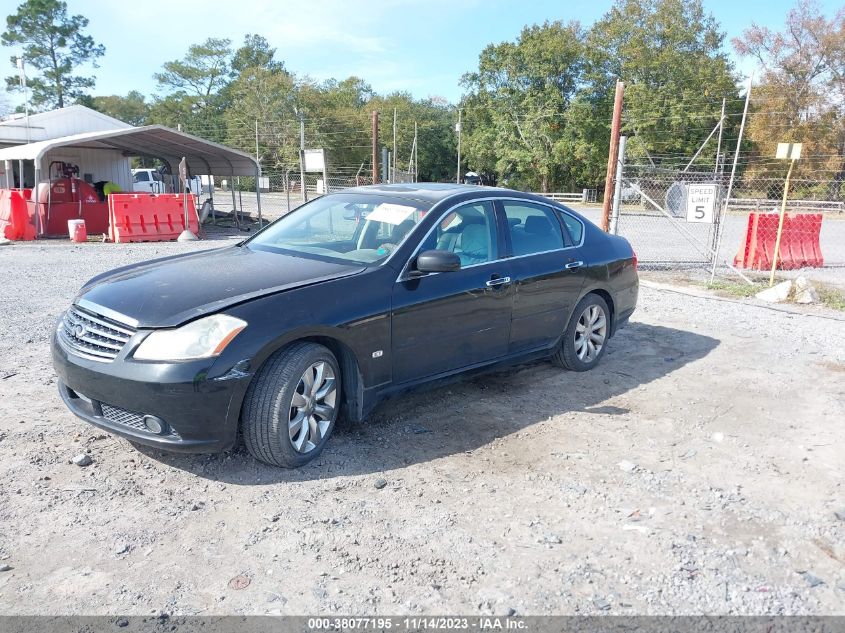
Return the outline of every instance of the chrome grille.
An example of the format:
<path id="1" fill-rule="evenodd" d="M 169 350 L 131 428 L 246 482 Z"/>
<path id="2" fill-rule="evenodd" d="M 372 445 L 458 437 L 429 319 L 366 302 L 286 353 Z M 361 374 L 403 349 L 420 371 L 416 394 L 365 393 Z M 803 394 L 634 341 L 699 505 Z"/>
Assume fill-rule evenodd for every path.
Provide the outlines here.
<path id="1" fill-rule="evenodd" d="M 111 422 L 149 433 L 150 432 L 143 421 L 144 414 L 128 410 L 115 406 L 104 403 L 100 403 L 103 415 L 103 417 Z M 166 434 L 176 438 L 180 437 L 176 431 L 170 429 Z"/>
<path id="2" fill-rule="evenodd" d="M 70 352 L 90 359 L 102 361 L 109 361 L 115 358 L 135 332 L 131 327 L 119 324 L 74 305 L 65 314 L 58 329 L 58 338 L 63 347 Z"/>

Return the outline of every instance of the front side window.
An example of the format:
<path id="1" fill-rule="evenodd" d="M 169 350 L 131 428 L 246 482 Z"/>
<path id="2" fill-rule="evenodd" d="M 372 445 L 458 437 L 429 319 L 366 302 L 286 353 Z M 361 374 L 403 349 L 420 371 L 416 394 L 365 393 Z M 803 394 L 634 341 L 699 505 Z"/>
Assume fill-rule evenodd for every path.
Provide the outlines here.
<path id="1" fill-rule="evenodd" d="M 554 214 L 549 208 L 528 202 L 516 201 L 503 201 L 503 206 L 509 229 L 514 257 L 550 251 L 563 248 L 564 244 L 560 225 Z"/>
<path id="2" fill-rule="evenodd" d="M 149 182 L 149 177 L 148 173 L 144 171 L 141 171 L 134 174 L 133 181 L 137 183 L 140 182 Z"/>
<path id="3" fill-rule="evenodd" d="M 438 249 L 456 253 L 460 258 L 462 267 L 493 261 L 498 257 L 495 216 L 492 203 L 486 201 L 463 205 L 447 213 L 438 223 L 422 244 L 419 251 Z"/>
<path id="4" fill-rule="evenodd" d="M 305 256 L 325 257 L 363 264 L 380 264 L 400 245 L 424 216 L 427 208 L 423 202 L 370 194 L 347 194 L 341 193 L 321 197 L 300 207 L 276 222 L 247 243 L 248 247 L 263 250 L 276 251 Z"/>

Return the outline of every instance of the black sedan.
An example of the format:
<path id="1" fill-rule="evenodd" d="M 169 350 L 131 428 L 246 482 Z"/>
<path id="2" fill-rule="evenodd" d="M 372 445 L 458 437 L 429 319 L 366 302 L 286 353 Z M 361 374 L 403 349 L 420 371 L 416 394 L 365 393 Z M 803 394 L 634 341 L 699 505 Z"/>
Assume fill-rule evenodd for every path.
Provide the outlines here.
<path id="1" fill-rule="evenodd" d="M 493 366 L 544 357 L 574 372 L 593 369 L 605 353 L 609 340 L 634 312 L 638 291 L 636 257 L 627 240 L 606 234 L 571 209 L 534 195 L 507 190 L 457 185 L 420 184 L 363 187 L 321 197 L 297 209 L 235 246 L 165 258 L 116 269 L 89 280 L 58 324 L 51 346 L 62 399 L 74 414 L 97 426 L 141 444 L 185 452 L 221 451 L 236 444 L 240 432 L 250 452 L 259 460 L 286 468 L 303 465 L 321 452 L 339 416 L 362 421 L 379 400 L 419 384 Z"/>

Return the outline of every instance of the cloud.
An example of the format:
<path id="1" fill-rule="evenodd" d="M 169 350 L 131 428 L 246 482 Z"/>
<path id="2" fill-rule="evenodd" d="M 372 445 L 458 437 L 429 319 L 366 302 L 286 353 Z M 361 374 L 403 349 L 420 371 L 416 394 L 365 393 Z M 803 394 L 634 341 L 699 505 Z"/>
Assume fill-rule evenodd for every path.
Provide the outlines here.
<path id="1" fill-rule="evenodd" d="M 288 50 L 295 48 L 322 54 L 331 53 L 340 55 L 346 53 L 376 55 L 384 53 L 388 48 L 386 36 L 374 34 L 373 16 L 364 4 L 327 0 L 295 5 L 265 0 L 259 0 L 253 12 L 261 17 L 258 29 L 254 21 L 241 27 L 249 26 L 261 33 L 275 46 Z"/>

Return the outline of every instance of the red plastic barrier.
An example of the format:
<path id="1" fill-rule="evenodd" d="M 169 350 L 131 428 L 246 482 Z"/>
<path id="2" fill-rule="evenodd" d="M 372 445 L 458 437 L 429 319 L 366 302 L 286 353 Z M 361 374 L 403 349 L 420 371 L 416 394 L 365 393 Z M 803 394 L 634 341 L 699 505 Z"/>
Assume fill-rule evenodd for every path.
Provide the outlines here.
<path id="1" fill-rule="evenodd" d="M 797 215 L 785 215 L 781 238 L 777 268 L 784 270 L 808 267 L 822 267 L 824 263 L 819 241 L 822 219 L 822 214 L 799 214 Z M 772 265 L 779 221 L 779 213 L 749 213 L 745 239 L 734 261 L 734 266 L 758 270 L 770 270 Z"/>
<path id="2" fill-rule="evenodd" d="M 742 268 L 750 268 L 753 260 L 751 251 L 756 241 L 756 235 L 757 213 L 753 212 L 748 215 L 745 235 L 739 251 L 735 257 L 733 263 L 735 267 Z"/>
<path id="3" fill-rule="evenodd" d="M 790 240 L 788 245 L 791 261 L 794 268 L 809 267 L 822 267 L 824 263 L 819 241 L 823 214 L 799 214 L 792 217 L 790 221 Z M 783 251 L 783 244 L 780 250 Z"/>
<path id="4" fill-rule="evenodd" d="M 110 220 L 109 235 L 112 241 L 117 243 L 124 242 L 161 241 L 175 240 L 185 228 L 184 217 L 184 204 L 182 194 L 111 194 L 109 198 Z M 193 233 L 198 234 L 199 222 L 194 197 L 188 195 L 188 227 Z"/>
<path id="5" fill-rule="evenodd" d="M 36 235 L 35 227 L 28 209 L 27 201 L 20 190 L 0 189 L 0 229 L 2 235 L 11 240 L 34 240 Z"/>

